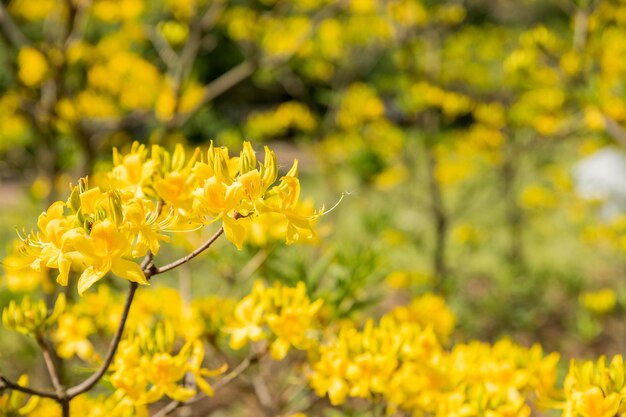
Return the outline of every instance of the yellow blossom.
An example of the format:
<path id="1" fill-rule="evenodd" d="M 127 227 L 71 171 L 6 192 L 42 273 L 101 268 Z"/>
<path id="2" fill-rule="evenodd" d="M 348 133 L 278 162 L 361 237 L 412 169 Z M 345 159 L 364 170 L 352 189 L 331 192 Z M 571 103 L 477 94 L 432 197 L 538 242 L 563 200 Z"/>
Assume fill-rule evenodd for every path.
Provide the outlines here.
<path id="1" fill-rule="evenodd" d="M 35 48 L 29 47 L 25 47 L 20 50 L 18 56 L 19 73 L 18 74 L 21 81 L 28 87 L 37 87 L 43 82 L 49 70 L 49 66 L 43 54 Z"/>

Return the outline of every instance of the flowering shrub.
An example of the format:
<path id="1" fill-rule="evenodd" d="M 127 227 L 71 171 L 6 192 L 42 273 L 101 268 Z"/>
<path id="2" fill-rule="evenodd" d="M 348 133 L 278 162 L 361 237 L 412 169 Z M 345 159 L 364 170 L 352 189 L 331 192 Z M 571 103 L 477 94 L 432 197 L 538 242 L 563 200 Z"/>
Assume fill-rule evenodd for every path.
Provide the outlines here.
<path id="1" fill-rule="evenodd" d="M 623 271 L 624 215 L 598 219 L 594 209 L 614 209 L 611 193 L 581 199 L 569 165 L 612 141 L 625 144 L 626 4 L 620 0 L 517 2 L 393 0 L 91 0 L 0 0 L 0 177 L 34 179 L 29 195 L 47 205 L 32 231 L 22 229 L 4 261 L 0 295 L 4 328 L 0 350 L 0 416 L 143 416 L 224 414 L 281 416 L 450 415 L 524 416 L 560 410 L 567 416 L 614 416 L 625 412 L 622 357 L 588 362 L 574 360 L 560 390 L 557 375 L 566 373 L 556 354 L 584 356 L 578 349 L 620 351 L 624 292 L 619 286 Z M 301 199 L 298 163 L 283 171 L 270 148 L 259 159 L 247 141 L 238 156 L 212 144 L 202 151 L 186 147 L 204 137 L 239 146 L 245 136 L 307 150 L 303 163 L 335 193 L 355 190 L 333 229 L 335 242 L 324 239 L 330 226 L 316 227 L 321 214 L 310 200 Z M 238 251 L 219 247 L 222 234 Z M 307 251 L 292 243 L 325 244 Z M 528 348 L 512 341 L 543 341 Z M 478 335 L 494 343 L 470 341 Z"/>
<path id="2" fill-rule="evenodd" d="M 545 355 L 539 345 L 525 348 L 505 339 L 492 344 L 476 342 L 452 344 L 455 318 L 441 297 L 429 294 L 415 298 L 409 305 L 395 307 L 377 320 L 369 318 L 361 325 L 355 320 L 337 320 L 321 298 L 311 298 L 303 281 L 292 287 L 277 283 L 270 287 L 258 280 L 249 294 L 237 301 L 217 296 L 186 300 L 173 288 L 137 289 L 157 281 L 157 276 L 183 265 L 208 248 L 222 234 L 241 250 L 253 223 L 267 221 L 283 223 L 288 244 L 315 237 L 315 224 L 322 211 L 309 215 L 300 211 L 297 163 L 280 178 L 274 153 L 266 147 L 264 163 L 258 162 L 250 143 L 245 143 L 239 157 L 231 157 L 227 149 L 211 146 L 205 154 L 196 149 L 188 159 L 181 145 L 171 154 L 159 146 L 150 149 L 135 143 L 127 155 L 114 151 L 114 164 L 99 186 L 90 186 L 85 178 L 71 188 L 69 200 L 55 202 L 38 218 L 38 230 L 24 235 L 11 264 L 27 265 L 12 271 L 17 281 L 21 272 L 30 286 L 30 271 L 56 270 L 56 282 L 62 287 L 75 282 L 79 299 L 72 298 L 73 291 L 60 292 L 50 311 L 44 301 L 24 296 L 21 302 L 11 301 L 1 314 L 4 327 L 32 337 L 41 350 L 52 384 L 52 390 L 31 386 L 25 373 L 15 381 L 2 374 L 1 415 L 70 416 L 166 416 L 180 407 L 192 408 L 202 397 L 220 395 L 215 391 L 241 377 L 255 364 L 266 360 L 286 362 L 291 368 L 293 383 L 310 396 L 329 397 L 328 407 L 341 407 L 360 399 L 359 407 L 382 409 L 386 414 L 439 415 L 529 416 L 533 407 L 563 408 L 565 416 L 608 417 L 626 411 L 625 372 L 621 355 L 613 358 L 608 368 L 604 356 L 597 363 L 573 361 L 561 392 L 556 386 L 558 353 Z M 164 266 L 156 266 L 162 245 L 170 242 L 171 232 L 188 233 L 216 222 L 221 226 L 209 240 L 191 253 Z M 77 358 L 94 372 L 76 385 L 68 385 L 58 365 Z M 110 289 L 117 284 L 109 275 L 130 281 L 126 299 Z M 105 334 L 112 339 L 103 355 L 96 343 Z M 248 355 L 236 363 L 237 350 L 247 348 Z"/>

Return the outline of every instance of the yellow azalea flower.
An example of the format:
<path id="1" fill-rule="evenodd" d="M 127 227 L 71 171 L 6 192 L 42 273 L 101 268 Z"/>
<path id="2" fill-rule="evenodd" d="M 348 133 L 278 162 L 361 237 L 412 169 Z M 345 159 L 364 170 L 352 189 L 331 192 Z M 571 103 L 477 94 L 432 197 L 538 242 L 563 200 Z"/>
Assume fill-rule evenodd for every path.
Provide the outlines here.
<path id="1" fill-rule="evenodd" d="M 271 228 L 273 236 L 283 236 L 288 243 L 306 240 L 310 241 L 316 237 L 314 223 L 321 213 L 315 213 L 310 206 L 300 202 L 300 186 L 296 161 L 290 171 L 275 185 L 278 169 L 275 154 L 266 147 L 264 163 L 259 162 L 249 142 L 245 142 L 239 157 L 229 157 L 228 149 L 211 145 L 207 153 L 201 156 L 199 148 L 188 158 L 182 145 L 178 144 L 172 154 L 155 144 L 149 153 L 145 146 L 134 143 L 129 154 L 123 155 L 115 150 L 112 170 L 108 174 L 111 189 L 89 188 L 87 178 L 80 179 L 78 185 L 73 188 L 67 203 L 57 202 L 39 217 L 39 231 L 24 238 L 20 251 L 33 269 L 53 268 L 59 271 L 57 282 L 66 286 L 71 269 L 82 271 L 77 284 L 80 295 L 110 271 L 123 278 L 147 285 L 145 276 L 133 259 L 141 257 L 150 252 L 154 255 L 169 238 L 162 232 L 193 230 L 221 220 L 225 237 L 241 250 L 254 229 L 258 236 L 259 223 Z"/>
<path id="2" fill-rule="evenodd" d="M 42 264 L 49 268 L 55 268 L 59 270 L 59 274 L 56 280 L 60 285 L 67 285 L 69 272 L 71 265 L 71 256 L 72 246 L 69 237 L 72 233 L 67 233 L 71 230 L 72 219 L 64 216 L 64 209 L 65 205 L 62 201 L 57 201 L 50 206 L 47 211 L 42 213 L 39 217 L 38 222 L 38 226 L 40 231 L 35 238 L 30 241 L 37 246 L 40 251 L 37 256 L 38 259 L 32 265 L 36 270 L 40 270 Z"/>
<path id="3" fill-rule="evenodd" d="M 113 366 L 113 373 L 110 378 L 111 383 L 116 390 L 116 394 L 129 400 L 131 404 L 144 404 L 149 403 L 147 394 L 149 383 L 147 375 L 140 369 L 141 351 L 137 339 L 128 339 L 120 342 Z"/>
<path id="4" fill-rule="evenodd" d="M 52 334 L 52 338 L 56 345 L 56 350 L 59 356 L 63 358 L 68 359 L 75 355 L 84 360 L 91 361 L 96 358 L 94 349 L 92 344 L 88 337 L 96 332 L 91 320 L 86 317 L 79 317 L 69 312 L 61 315 L 58 321 L 58 326 Z"/>
<path id="5" fill-rule="evenodd" d="M 613 417 L 617 415 L 623 397 L 618 393 L 613 393 L 605 395 L 600 388 L 594 386 L 585 391 L 578 400 L 578 404 L 577 411 L 584 417 Z"/>
<path id="6" fill-rule="evenodd" d="M 317 395 L 322 397 L 328 394 L 330 400 L 332 405 L 339 405 L 343 403 L 348 395 L 350 389 L 345 377 L 349 363 L 347 358 L 340 353 L 334 350 L 322 348 L 320 360 L 313 365 L 313 372 L 309 379 L 311 387 L 314 389 Z"/>
<path id="7" fill-rule="evenodd" d="M 142 284 L 147 286 L 148 282 L 143 272 L 137 263 L 124 258 L 129 255 L 131 247 L 128 233 L 121 230 L 109 219 L 105 219 L 93 225 L 90 234 L 81 234 L 74 237 L 74 246 L 84 256 L 87 267 L 81 275 L 78 282 L 78 292 L 82 294 L 109 271 L 125 279 Z"/>
<path id="8" fill-rule="evenodd" d="M 153 255 L 157 254 L 160 248 L 160 241 L 169 242 L 170 240 L 169 236 L 159 233 L 163 229 L 172 223 L 174 219 L 173 217 L 167 218 L 163 221 L 159 222 L 159 211 L 158 207 L 152 207 L 148 201 L 136 198 L 128 201 L 124 206 L 124 224 L 127 225 L 132 236 L 136 236 L 134 240 L 134 246 L 132 250 L 133 257 L 141 257 L 145 255 L 150 251 Z"/>
<path id="9" fill-rule="evenodd" d="M 2 262 L 2 267 L 5 273 L 3 278 L 10 292 L 28 292 L 33 291 L 38 288 L 43 288 L 44 292 L 49 293 L 53 292 L 55 288 L 49 276 L 49 269 L 45 267 L 35 270 L 30 266 L 33 261 L 33 257 L 28 257 L 18 252 L 17 248 L 19 248 L 18 243 L 14 243 L 11 248 L 13 253 L 10 253 Z"/>
<path id="10" fill-rule="evenodd" d="M 306 293 L 306 288 L 303 282 L 299 282 L 295 288 L 284 286 L 278 283 L 268 289 L 262 282 L 256 281 L 251 293 L 245 297 L 236 305 L 233 317 L 225 330 L 231 335 L 230 344 L 231 348 L 238 349 L 244 346 L 248 340 L 255 342 L 269 337 L 273 338 L 270 348 L 271 355 L 276 361 L 284 358 L 291 347 L 305 351 L 314 345 L 314 338 L 317 333 L 317 316 L 324 300 L 318 300 L 311 302 Z"/>
<path id="11" fill-rule="evenodd" d="M 302 240 L 312 239 L 316 236 L 316 232 L 314 228 L 314 223 L 321 214 L 307 215 L 301 214 L 301 207 L 298 205 L 300 193 L 300 184 L 297 177 L 298 173 L 298 161 L 296 160 L 288 173 L 281 178 L 279 185 L 269 190 L 270 197 L 263 202 L 261 206 L 263 209 L 261 213 L 266 211 L 279 213 L 284 216 L 287 221 L 286 238 L 286 243 L 289 244 Z"/>
<path id="12" fill-rule="evenodd" d="M 273 303 L 275 307 L 274 312 L 268 312 L 265 318 L 269 328 L 276 337 L 270 348 L 272 358 L 276 360 L 284 359 L 291 345 L 300 350 L 310 348 L 311 340 L 308 335 L 314 328 L 314 320 L 323 303 L 321 299 L 311 303 L 307 295 L 305 284 L 301 280 L 295 288 L 280 286 L 273 287 Z"/>
<path id="13" fill-rule="evenodd" d="M 143 188 L 149 185 L 152 176 L 156 171 L 158 167 L 157 161 L 153 159 L 148 159 L 148 151 L 144 145 L 140 145 L 137 141 L 131 145 L 131 150 L 129 154 L 122 156 L 116 148 L 113 149 L 113 162 L 114 166 L 108 176 L 113 186 L 123 190 L 128 190 L 138 197 L 143 197 L 144 193 Z"/>
<path id="14" fill-rule="evenodd" d="M 192 345 L 192 351 L 187 368 L 188 372 L 191 372 L 194 376 L 197 387 L 208 396 L 213 396 L 214 394 L 213 388 L 206 382 L 205 377 L 211 377 L 219 375 L 225 372 L 228 367 L 227 363 L 215 370 L 210 370 L 202 368 L 202 363 L 204 358 L 205 352 L 203 343 L 199 340 L 195 340 Z"/>
<path id="15" fill-rule="evenodd" d="M 24 334 L 29 334 L 33 336 L 38 337 L 45 333 L 54 324 L 65 309 L 66 303 L 65 294 L 60 294 L 55 302 L 54 307 L 52 311 L 48 311 L 48 306 L 44 300 L 32 301 L 29 296 L 25 296 L 19 304 L 14 300 L 11 300 L 8 306 L 2 309 L 2 322 L 5 327 Z"/>
<path id="16" fill-rule="evenodd" d="M 261 323 L 264 311 L 263 307 L 253 295 L 248 295 L 241 300 L 235 308 L 233 322 L 227 327 L 226 331 L 231 334 L 229 346 L 233 349 L 239 349 L 243 347 L 249 339 L 254 342 L 261 340 L 265 335 Z"/>
<path id="17" fill-rule="evenodd" d="M 395 308 L 390 314 L 394 316 L 399 322 L 405 322 L 416 323 L 425 328 L 431 326 L 437 335 L 438 338 L 442 343 L 446 342 L 454 329 L 455 323 L 455 319 L 454 315 L 447 305 L 442 297 L 428 293 L 414 299 L 410 305 Z"/>
<path id="18" fill-rule="evenodd" d="M 593 292 L 585 292 L 580 295 L 579 301 L 582 306 L 589 311 L 598 314 L 605 314 L 610 312 L 616 307 L 617 300 L 615 292 L 610 287 Z"/>
<path id="19" fill-rule="evenodd" d="M 18 61 L 19 71 L 18 75 L 21 81 L 28 87 L 37 87 L 43 82 L 47 75 L 49 70 L 49 66 L 43 54 L 33 47 L 26 47 L 19 50 Z"/>
<path id="20" fill-rule="evenodd" d="M 176 357 L 168 353 L 156 353 L 150 357 L 142 356 L 140 362 L 140 366 L 145 373 L 152 386 L 146 395 L 146 402 L 153 402 L 157 401 L 165 395 L 173 399 L 183 402 L 189 400 L 196 393 L 195 389 L 183 387 L 177 383 L 185 376 L 187 369 L 187 362 L 189 355 L 190 346 L 186 345 Z"/>

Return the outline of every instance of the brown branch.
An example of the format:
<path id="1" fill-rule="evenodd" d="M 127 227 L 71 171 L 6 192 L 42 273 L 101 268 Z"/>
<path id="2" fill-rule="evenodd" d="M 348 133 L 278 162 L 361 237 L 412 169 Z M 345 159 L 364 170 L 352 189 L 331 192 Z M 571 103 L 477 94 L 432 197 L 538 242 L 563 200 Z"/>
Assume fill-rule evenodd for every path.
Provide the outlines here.
<path id="1" fill-rule="evenodd" d="M 23 386 L 4 377 L 0 375 L 0 392 L 7 388 L 27 394 L 40 397 L 53 399 L 58 401 L 58 397 L 56 393 Z"/>
<path id="2" fill-rule="evenodd" d="M 91 0 L 80 1 L 75 7 L 72 1 L 68 1 L 68 6 L 69 10 L 73 10 L 73 18 L 63 46 L 66 51 L 73 43 L 80 41 L 84 35 L 84 30 L 87 23 L 88 15 L 89 17 L 88 11 L 91 5 Z"/>
<path id="3" fill-rule="evenodd" d="M 30 43 L 29 41 L 19 28 L 13 21 L 11 17 L 2 2 L 0 2 L 0 29 L 4 35 L 8 40 L 14 46 L 19 49 L 29 45 Z"/>
<path id="4" fill-rule="evenodd" d="M 157 53 L 165 65 L 169 68 L 175 67 L 178 57 L 176 53 L 171 47 L 165 38 L 152 26 L 147 25 L 144 29 L 145 29 L 152 44 Z"/>
<path id="5" fill-rule="evenodd" d="M 91 389 L 103 376 L 111 364 L 122 336 L 129 312 L 138 284 L 135 282 L 130 282 L 130 287 L 126 299 L 119 325 L 113 338 L 111 341 L 104 361 L 97 371 L 81 383 L 73 387 L 68 389 L 66 395 L 69 400 Z"/>
<path id="6" fill-rule="evenodd" d="M 227 91 L 254 73 L 256 66 L 251 61 L 246 60 L 231 69 L 214 80 L 204 87 L 202 98 L 199 103 L 187 112 L 177 114 L 170 122 L 173 127 L 177 127 L 183 125 L 202 107 L 206 104 Z"/>
<path id="7" fill-rule="evenodd" d="M 58 398 L 63 398 L 65 395 L 65 389 L 60 381 L 58 372 L 55 366 L 54 361 L 52 357 L 51 350 L 48 344 L 44 339 L 42 335 L 37 335 L 36 338 L 37 343 L 40 348 L 53 386 L 57 394 Z"/>
<path id="8" fill-rule="evenodd" d="M 603 113 L 603 118 L 606 132 L 620 145 L 626 147 L 626 130 L 617 122 L 609 116 Z"/>
<path id="9" fill-rule="evenodd" d="M 215 234 L 208 239 L 204 244 L 196 249 L 192 252 L 185 256 L 179 259 L 161 267 L 156 268 L 147 266 L 147 268 L 143 270 L 147 278 L 166 272 L 179 266 L 189 261 L 197 256 L 207 249 L 222 235 L 224 231 L 223 227 L 220 227 Z"/>

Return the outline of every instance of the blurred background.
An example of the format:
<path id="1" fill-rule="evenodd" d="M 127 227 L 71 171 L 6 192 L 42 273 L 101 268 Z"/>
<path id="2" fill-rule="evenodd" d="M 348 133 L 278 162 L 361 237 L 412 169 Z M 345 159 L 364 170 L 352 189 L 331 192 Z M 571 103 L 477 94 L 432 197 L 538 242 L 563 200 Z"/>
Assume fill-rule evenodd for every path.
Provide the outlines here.
<path id="1" fill-rule="evenodd" d="M 243 140 L 250 140 L 260 153 L 264 144 L 272 145 L 286 172 L 295 157 L 300 161 L 303 194 L 310 197 L 311 207 L 340 205 L 320 220 L 320 242 L 302 248 L 261 237 L 239 253 L 226 245 L 194 263 L 193 272 L 222 278 L 192 281 L 194 294 L 243 294 L 256 276 L 291 283 L 305 279 L 310 293 L 324 298 L 340 318 L 377 314 L 430 290 L 444 295 L 457 317 L 456 339 L 493 341 L 505 335 L 522 344 L 540 342 L 547 351 L 560 350 L 564 358 L 617 353 L 626 350 L 626 280 L 626 83 L 626 2 L 618 0 L 469 0 L 465 1 L 389 0 L 0 0 L 0 218 L 1 256 L 8 253 L 17 228 L 34 228 L 37 215 L 54 200 L 67 198 L 68 184 L 89 173 L 93 178 L 111 166 L 111 148 L 128 151 L 133 140 L 148 144 L 208 146 L 210 139 L 237 152 Z M 0 281 L 0 303 L 4 305 L 25 284 L 13 281 L 6 260 L 4 276 Z M 17 342 L 0 359 L 5 363 L 19 347 Z"/>

